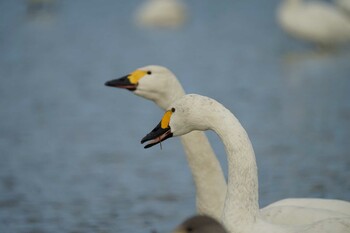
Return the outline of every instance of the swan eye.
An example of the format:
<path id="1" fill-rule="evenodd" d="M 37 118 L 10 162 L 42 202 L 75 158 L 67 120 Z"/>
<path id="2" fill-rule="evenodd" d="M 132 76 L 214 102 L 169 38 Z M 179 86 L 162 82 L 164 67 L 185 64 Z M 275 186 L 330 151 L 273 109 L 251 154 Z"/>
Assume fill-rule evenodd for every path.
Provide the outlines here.
<path id="1" fill-rule="evenodd" d="M 172 108 L 171 111 L 174 112 L 175 112 L 175 108 Z"/>
<path id="2" fill-rule="evenodd" d="M 153 73 L 151 71 L 147 71 L 147 74 L 150 75 Z"/>

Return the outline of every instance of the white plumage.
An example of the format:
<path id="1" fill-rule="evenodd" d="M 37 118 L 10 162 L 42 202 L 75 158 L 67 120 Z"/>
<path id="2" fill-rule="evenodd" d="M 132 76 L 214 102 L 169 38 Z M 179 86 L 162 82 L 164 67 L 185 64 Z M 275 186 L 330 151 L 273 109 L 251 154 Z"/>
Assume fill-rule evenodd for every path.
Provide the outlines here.
<path id="1" fill-rule="evenodd" d="M 203 132 L 198 131 L 194 131 L 180 137 L 183 145 L 196 188 L 196 205 L 198 213 L 208 215 L 220 220 L 225 200 L 227 185 L 220 165 L 214 152 L 211 147 L 207 138 Z M 328 216 L 334 216 L 338 213 L 340 217 L 344 212 L 350 214 L 350 203 L 337 200 L 331 200 L 308 198 L 294 198 L 281 200 L 261 209 L 261 214 L 267 219 L 273 222 L 283 222 L 283 224 L 296 224 L 308 222 L 312 222 L 323 219 Z M 126 77 L 129 78 L 140 71 L 145 75 L 139 79 L 137 83 L 134 84 L 136 88 L 133 93 L 141 97 L 151 100 L 164 110 L 168 109 L 171 104 L 185 95 L 185 92 L 175 75 L 168 69 L 161 66 L 152 65 L 139 68 Z M 312 216 L 312 218 L 299 218 L 300 210 L 304 213 L 309 211 L 308 216 Z M 113 84 L 113 81 L 107 82 L 109 86 L 121 87 Z"/>
<path id="2" fill-rule="evenodd" d="M 142 6 L 137 10 L 136 15 L 136 20 L 139 25 L 149 27 L 175 28 L 183 25 L 187 17 L 186 8 L 184 4 L 178 0 L 146 0 Z"/>
<path id="3" fill-rule="evenodd" d="M 350 19 L 337 8 L 329 4 L 323 3 L 325 2 L 315 1 L 304 2 L 301 0 L 284 0 L 277 12 L 277 18 L 280 25 L 287 33 L 297 38 L 311 42 L 321 46 L 332 46 L 350 41 Z"/>
<path id="4" fill-rule="evenodd" d="M 324 233 L 341 233 L 350 232 L 350 215 L 335 214 L 334 217 L 330 215 L 323 219 L 312 223 L 302 224 L 296 224 L 288 223 L 288 226 L 281 223 L 277 224 L 264 218 L 259 210 L 258 197 L 258 182 L 257 169 L 253 147 L 246 132 L 234 115 L 227 109 L 215 100 L 199 95 L 190 94 L 182 97 L 169 106 L 171 110 L 170 118 L 165 129 L 174 136 L 180 136 L 195 130 L 212 130 L 217 133 L 224 145 L 226 150 L 228 166 L 228 183 L 224 209 L 221 220 L 227 230 L 231 233 Z M 164 131 L 163 125 L 161 131 L 157 131 L 157 127 L 142 140 L 144 141 L 153 140 L 152 135 L 158 139 L 163 137 L 155 133 Z M 303 211 L 299 211 L 300 217 L 306 216 Z"/>

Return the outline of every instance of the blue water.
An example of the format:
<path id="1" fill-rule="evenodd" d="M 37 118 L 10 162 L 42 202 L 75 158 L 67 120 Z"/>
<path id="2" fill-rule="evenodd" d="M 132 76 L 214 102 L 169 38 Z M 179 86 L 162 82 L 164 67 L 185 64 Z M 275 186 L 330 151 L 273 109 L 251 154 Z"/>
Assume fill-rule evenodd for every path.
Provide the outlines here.
<path id="1" fill-rule="evenodd" d="M 145 151 L 139 140 L 154 127 L 162 115 L 162 111 L 152 103 L 133 95 L 129 92 L 105 87 L 103 82 L 122 76 L 139 67 L 150 64 L 159 64 L 170 68 L 178 77 L 188 93 L 197 93 L 215 98 L 235 113 L 246 129 L 252 141 L 258 161 L 261 207 L 286 197 L 320 197 L 350 200 L 350 50 L 341 48 L 324 54 L 316 53 L 313 46 L 289 37 L 278 26 L 275 20 L 275 11 L 280 1 L 276 0 L 219 1 L 201 0 L 187 1 L 190 21 L 180 30 L 154 30 L 138 28 L 133 21 L 133 14 L 142 1 L 113 1 L 61 0 L 45 12 L 29 12 L 25 1 L 3 0 L 0 4 L 0 233 L 57 232 L 168 232 L 183 219 L 195 213 L 194 188 L 179 139 L 164 141 L 162 151 L 158 146 Z M 215 134 L 209 131 L 208 135 L 226 172 L 224 148 Z"/>

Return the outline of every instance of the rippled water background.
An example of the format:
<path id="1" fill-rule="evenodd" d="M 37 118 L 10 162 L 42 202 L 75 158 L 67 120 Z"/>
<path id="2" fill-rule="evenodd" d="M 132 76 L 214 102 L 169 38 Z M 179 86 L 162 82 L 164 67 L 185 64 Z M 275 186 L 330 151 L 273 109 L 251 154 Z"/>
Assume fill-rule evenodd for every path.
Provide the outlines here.
<path id="1" fill-rule="evenodd" d="M 187 1 L 190 20 L 181 30 L 152 30 L 138 28 L 133 21 L 133 13 L 142 1 L 104 1 L 68 0 L 58 1 L 49 16 L 37 17 L 28 13 L 25 0 L 5 0 L 0 3 L 0 233 L 79 232 L 169 232 L 177 223 L 195 212 L 193 183 L 178 138 L 163 143 L 163 151 L 158 146 L 145 151 L 138 141 L 161 119 L 162 111 L 152 103 L 124 91 L 105 87 L 103 82 L 122 76 L 139 67 L 150 64 L 159 64 L 169 67 L 179 78 L 187 92 L 203 94 L 215 98 L 234 112 L 247 130 L 255 149 L 259 170 L 261 206 L 286 197 L 316 197 L 350 199 L 350 50 L 342 49 L 326 54 L 313 54 L 311 45 L 290 38 L 279 28 L 275 20 L 275 11 L 279 0 L 224 1 L 198 0 Z M 215 134 L 209 131 L 208 135 L 226 171 L 224 148 Z"/>

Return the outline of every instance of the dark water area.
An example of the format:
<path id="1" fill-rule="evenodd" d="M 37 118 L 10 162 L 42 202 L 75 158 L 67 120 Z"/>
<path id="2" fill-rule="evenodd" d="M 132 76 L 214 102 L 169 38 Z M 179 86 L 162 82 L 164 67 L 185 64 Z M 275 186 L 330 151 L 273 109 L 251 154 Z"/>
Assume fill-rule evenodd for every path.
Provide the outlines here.
<path id="1" fill-rule="evenodd" d="M 317 197 L 350 200 L 350 49 L 340 49 L 325 54 L 317 53 L 312 45 L 292 39 L 279 28 L 275 18 L 275 11 L 280 1 L 221 1 L 199 0 L 187 1 L 190 21 L 182 28 L 177 30 L 141 29 L 133 23 L 134 12 L 142 1 L 84 1 L 59 1 L 45 9 L 28 9 L 26 0 L 5 0 L 0 3 L 0 233 L 57 232 L 168 232 L 183 219 L 195 213 L 194 187 L 179 139 L 164 141 L 162 151 L 158 146 L 145 151 L 139 141 L 161 119 L 162 111 L 154 104 L 126 91 L 108 88 L 103 85 L 105 81 L 123 76 L 139 67 L 151 64 L 165 65 L 175 73 L 188 93 L 196 93 L 212 97 L 222 103 L 234 113 L 248 132 L 254 147 L 258 162 L 261 206 L 288 197 Z M 208 136 L 226 172 L 225 152 L 222 144 L 214 133 L 208 132 Z"/>

